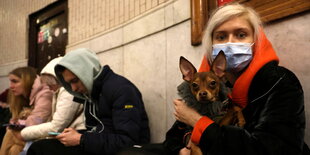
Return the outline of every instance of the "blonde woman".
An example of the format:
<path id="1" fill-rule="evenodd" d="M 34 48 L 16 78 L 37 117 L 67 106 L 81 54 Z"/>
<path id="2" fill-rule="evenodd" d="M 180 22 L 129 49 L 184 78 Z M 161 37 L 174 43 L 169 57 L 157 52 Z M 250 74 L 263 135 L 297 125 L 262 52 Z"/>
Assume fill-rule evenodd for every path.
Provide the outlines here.
<path id="1" fill-rule="evenodd" d="M 175 114 L 176 119 L 194 127 L 191 140 L 194 145 L 190 146 L 181 150 L 180 153 L 185 154 L 194 153 L 195 148 L 198 144 L 203 154 L 211 154 L 215 155 L 230 154 L 261 155 L 269 154 L 278 155 L 288 154 L 293 155 L 299 155 L 309 150 L 307 146 L 304 142 L 305 120 L 304 103 L 304 97 L 303 90 L 297 77 L 290 71 L 284 67 L 278 66 L 279 60 L 271 44 L 265 36 L 259 17 L 253 9 L 237 4 L 231 4 L 218 8 L 210 19 L 204 37 L 206 42 L 207 52 L 199 71 L 208 71 L 213 60 L 217 54 L 221 51 L 225 53 L 227 62 L 226 73 L 226 79 L 232 89 L 232 102 L 242 108 L 246 123 L 244 128 L 232 126 L 220 126 L 206 116 L 202 116 L 189 107 L 183 102 L 179 100 L 174 100 Z"/>
<path id="2" fill-rule="evenodd" d="M 21 67 L 15 69 L 9 73 L 10 86 L 9 99 L 10 110 L 12 113 L 12 117 L 10 121 L 11 124 L 20 125 L 16 127 L 10 126 L 8 127 L 1 146 L 0 155 L 15 155 L 19 154 L 22 150 L 25 143 L 20 135 L 20 131 L 23 126 L 29 126 L 39 124 L 47 121 L 50 116 L 52 107 L 51 108 L 53 92 L 50 89 L 46 84 L 41 83 L 40 77 L 36 74 L 36 70 L 31 67 Z"/>

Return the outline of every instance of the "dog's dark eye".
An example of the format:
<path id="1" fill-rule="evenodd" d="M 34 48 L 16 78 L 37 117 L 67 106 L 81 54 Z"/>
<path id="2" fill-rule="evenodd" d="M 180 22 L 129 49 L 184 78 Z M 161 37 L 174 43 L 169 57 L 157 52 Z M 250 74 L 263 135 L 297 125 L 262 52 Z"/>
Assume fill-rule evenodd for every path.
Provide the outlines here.
<path id="1" fill-rule="evenodd" d="M 199 87 L 200 86 L 196 83 L 192 83 L 193 90 L 194 89 L 198 89 Z"/>
<path id="2" fill-rule="evenodd" d="M 216 81 L 211 81 L 210 84 L 211 87 L 215 87 L 217 83 Z"/>

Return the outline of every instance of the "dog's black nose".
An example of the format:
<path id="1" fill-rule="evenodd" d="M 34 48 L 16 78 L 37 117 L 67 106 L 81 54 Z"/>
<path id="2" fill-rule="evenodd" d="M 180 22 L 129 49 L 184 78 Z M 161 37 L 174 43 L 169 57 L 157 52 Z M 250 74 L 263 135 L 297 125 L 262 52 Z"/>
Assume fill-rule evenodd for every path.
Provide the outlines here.
<path id="1" fill-rule="evenodd" d="M 203 91 L 204 92 L 200 92 L 199 95 L 202 99 L 203 98 L 207 97 L 207 92 Z"/>

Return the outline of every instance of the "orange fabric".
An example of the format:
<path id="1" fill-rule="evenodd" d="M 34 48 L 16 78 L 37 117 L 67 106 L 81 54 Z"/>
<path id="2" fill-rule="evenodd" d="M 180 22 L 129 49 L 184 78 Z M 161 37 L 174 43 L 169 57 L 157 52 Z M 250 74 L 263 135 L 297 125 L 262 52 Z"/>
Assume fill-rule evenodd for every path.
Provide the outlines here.
<path id="1" fill-rule="evenodd" d="M 244 108 L 248 103 L 248 92 L 251 82 L 255 75 L 263 66 L 269 62 L 274 61 L 280 62 L 279 61 L 279 59 L 276 54 L 271 44 L 264 34 L 263 30 L 261 30 L 260 37 L 260 41 L 254 45 L 254 55 L 252 60 L 247 69 L 239 76 L 234 85 L 232 91 L 231 96 L 232 102 Z M 198 144 L 200 140 L 200 138 L 204 130 L 210 125 L 212 120 L 207 117 L 204 117 L 198 121 L 195 125 L 191 139 L 194 143 Z M 203 72 L 208 71 L 210 70 L 210 66 L 206 57 L 204 55 L 201 65 L 199 69 L 199 72 Z"/>
<path id="2" fill-rule="evenodd" d="M 248 90 L 252 81 L 252 80 L 259 69 L 261 68 L 266 64 L 271 61 L 275 61 L 279 62 L 279 60 L 271 44 L 267 38 L 266 37 L 263 31 L 261 31 L 260 36 L 260 41 L 258 46 L 256 42 L 255 44 L 254 55 L 253 59 L 246 70 L 239 77 L 236 81 L 233 87 L 232 92 L 232 101 L 240 106 L 244 108 L 247 105 L 248 101 Z M 206 57 L 205 55 L 199 69 L 199 72 L 209 71 L 210 70 L 210 66 Z"/>
<path id="3" fill-rule="evenodd" d="M 203 58 L 203 59 L 199 68 L 199 71 L 197 72 L 205 72 L 210 71 L 210 66 L 207 59 L 206 54 Z"/>
<path id="4" fill-rule="evenodd" d="M 195 128 L 193 130 L 191 138 L 191 141 L 196 144 L 199 144 L 200 138 L 202 134 L 207 127 L 213 123 L 215 122 L 209 118 L 205 116 L 201 118 L 200 118 L 198 122 L 195 124 Z"/>

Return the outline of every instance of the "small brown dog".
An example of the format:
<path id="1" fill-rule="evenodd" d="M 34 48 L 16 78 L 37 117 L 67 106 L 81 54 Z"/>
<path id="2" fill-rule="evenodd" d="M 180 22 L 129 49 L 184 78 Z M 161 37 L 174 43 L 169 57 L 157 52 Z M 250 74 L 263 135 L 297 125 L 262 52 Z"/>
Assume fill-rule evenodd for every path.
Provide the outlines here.
<path id="1" fill-rule="evenodd" d="M 32 108 L 28 107 L 24 107 L 20 113 L 19 112 L 18 119 L 22 120 L 26 120 L 29 115 L 31 114 L 32 110 Z"/>
<path id="2" fill-rule="evenodd" d="M 219 103 L 219 96 L 221 89 L 221 84 L 225 78 L 226 60 L 226 56 L 222 50 L 216 57 L 213 62 L 211 66 L 211 71 L 207 72 L 197 72 L 196 68 L 187 60 L 183 57 L 180 58 L 180 69 L 182 73 L 183 77 L 185 81 L 189 82 L 190 86 L 191 92 L 195 97 L 198 102 L 207 103 L 213 102 L 214 103 Z M 242 113 L 242 108 L 236 105 L 228 104 L 226 114 L 218 120 L 213 120 L 221 126 L 224 125 L 236 125 L 242 128 L 245 124 L 245 120 Z M 191 143 L 191 150 L 192 148 L 191 154 L 201 154 L 200 148 Z M 198 110 L 200 109 L 195 109 Z"/>

